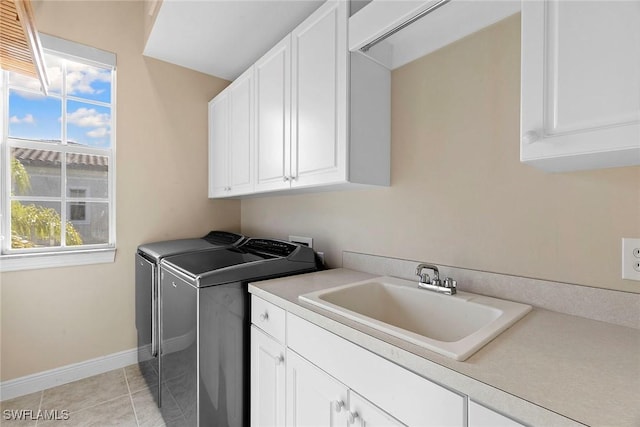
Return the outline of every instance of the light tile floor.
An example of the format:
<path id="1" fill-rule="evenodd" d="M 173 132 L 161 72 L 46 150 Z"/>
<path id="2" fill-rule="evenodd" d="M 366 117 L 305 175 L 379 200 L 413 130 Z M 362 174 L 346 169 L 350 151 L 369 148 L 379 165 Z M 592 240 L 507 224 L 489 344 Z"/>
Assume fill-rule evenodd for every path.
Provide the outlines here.
<path id="1" fill-rule="evenodd" d="M 181 410 L 168 392 L 164 394 L 163 409 L 157 408 L 154 398 L 154 390 L 149 388 L 138 365 L 131 365 L 126 367 L 10 400 L 0 402 L 0 425 L 10 427 L 17 426 L 34 427 L 109 426 L 136 427 L 183 427 L 186 422 Z M 150 364 L 142 368 L 146 376 L 157 380 L 157 375 Z M 10 419 L 14 410 L 28 418 L 20 420 Z M 45 419 L 45 411 L 58 416 L 57 419 Z M 38 420 L 38 414 L 42 415 Z"/>

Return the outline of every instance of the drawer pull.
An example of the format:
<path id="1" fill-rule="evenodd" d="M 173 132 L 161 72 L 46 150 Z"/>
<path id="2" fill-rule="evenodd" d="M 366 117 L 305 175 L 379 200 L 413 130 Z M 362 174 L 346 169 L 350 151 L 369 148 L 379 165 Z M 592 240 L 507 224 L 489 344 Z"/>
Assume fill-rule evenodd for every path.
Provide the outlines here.
<path id="1" fill-rule="evenodd" d="M 269 319 L 268 311 L 264 313 L 259 315 L 259 319 L 262 321 L 268 321 Z"/>

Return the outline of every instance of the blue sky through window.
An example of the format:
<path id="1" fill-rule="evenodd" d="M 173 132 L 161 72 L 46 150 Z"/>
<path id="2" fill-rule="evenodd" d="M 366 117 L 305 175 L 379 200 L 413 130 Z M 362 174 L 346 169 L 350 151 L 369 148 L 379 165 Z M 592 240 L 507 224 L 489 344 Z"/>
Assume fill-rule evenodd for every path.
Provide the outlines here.
<path id="1" fill-rule="evenodd" d="M 8 133 L 9 137 L 39 140 L 52 140 L 57 141 L 61 140 L 61 126 L 62 104 L 59 98 L 46 97 L 29 92 L 10 90 L 9 99 L 9 128 Z"/>
<path id="2" fill-rule="evenodd" d="M 47 66 L 50 78 L 50 96 L 46 97 L 30 90 L 39 91 L 39 80 L 18 75 L 12 73 L 10 79 L 11 89 L 9 95 L 9 122 L 8 135 L 13 138 L 52 141 L 62 141 L 63 112 L 60 94 L 63 82 L 62 73 L 66 72 L 65 96 L 77 99 L 66 99 L 66 122 L 67 142 L 99 148 L 109 148 L 111 140 L 111 108 L 102 104 L 111 104 L 111 85 L 112 73 L 110 69 L 100 68 L 47 55 Z M 28 89 L 23 91 L 17 87 Z"/>
<path id="3" fill-rule="evenodd" d="M 67 101 L 67 141 L 102 148 L 108 148 L 110 143 L 110 108 L 76 101 Z"/>

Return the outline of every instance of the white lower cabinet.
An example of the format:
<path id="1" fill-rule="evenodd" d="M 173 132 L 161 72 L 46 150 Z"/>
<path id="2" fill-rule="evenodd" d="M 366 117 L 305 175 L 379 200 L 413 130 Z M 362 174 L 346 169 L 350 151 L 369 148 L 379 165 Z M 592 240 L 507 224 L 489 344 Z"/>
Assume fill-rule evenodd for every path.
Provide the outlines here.
<path id="1" fill-rule="evenodd" d="M 251 427 L 272 426 L 276 427 L 285 425 L 285 347 L 255 326 L 251 326 L 251 393 Z"/>
<path id="2" fill-rule="evenodd" d="M 466 419 L 466 397 L 441 386 L 290 313 L 286 313 L 286 317 L 275 316 L 283 309 L 252 295 L 251 357 L 251 426 L 355 426 L 359 427 L 396 426 L 449 426 L 464 427 Z M 267 319 L 271 331 L 286 331 L 286 345 L 260 327 L 258 319 Z"/>
<path id="3" fill-rule="evenodd" d="M 280 427 L 336 426 L 349 427 L 395 427 L 399 426 L 422 427 L 525 427 L 522 423 L 473 401 L 464 394 L 432 381 L 287 311 L 252 294 L 251 359 L 251 426 Z M 552 417 L 544 410 L 537 422 L 527 418 L 527 422 L 537 425 L 578 425 L 568 419 Z M 538 406 L 526 404 L 528 411 Z"/>
<path id="4" fill-rule="evenodd" d="M 524 425 L 519 423 L 514 420 L 487 408 L 473 401 L 469 401 L 468 408 L 468 427 L 524 427 Z"/>
<path id="5" fill-rule="evenodd" d="M 347 410 L 348 390 L 346 386 L 292 351 L 287 350 L 286 387 L 286 425 L 291 427 L 298 426 L 345 426 L 344 414 Z"/>
<path id="6" fill-rule="evenodd" d="M 357 425 L 401 425 L 428 427 L 433 426 L 465 426 L 466 418 L 466 396 L 450 390 L 395 364 L 320 327 L 287 312 L 287 353 L 290 360 L 293 352 L 312 363 L 317 370 L 343 384 L 349 389 L 348 404 L 350 410 L 347 421 L 351 419 Z M 326 409 L 335 404 L 341 397 L 334 394 L 325 404 Z M 288 390 L 297 384 L 287 377 L 287 394 L 298 392 Z M 287 376 L 293 371 L 287 368 Z M 354 411 L 358 412 L 359 418 L 355 417 Z"/>
<path id="7" fill-rule="evenodd" d="M 297 354 L 293 351 L 287 350 L 287 375 L 286 400 L 287 426 L 296 427 L 315 425 L 322 426 L 340 426 L 351 425 L 355 427 L 399 427 L 405 425 L 382 410 L 325 372 Z"/>
<path id="8" fill-rule="evenodd" d="M 349 391 L 349 412 L 347 416 L 347 421 L 357 427 L 396 427 L 405 426 L 405 425 L 353 391 Z"/>
<path id="9" fill-rule="evenodd" d="M 477 427 L 524 427 L 520 423 L 472 401 L 467 401 L 466 396 L 435 383 L 410 371 L 260 298 L 252 295 L 251 356 L 251 427 L 351 426 L 358 427 L 438 426 Z"/>

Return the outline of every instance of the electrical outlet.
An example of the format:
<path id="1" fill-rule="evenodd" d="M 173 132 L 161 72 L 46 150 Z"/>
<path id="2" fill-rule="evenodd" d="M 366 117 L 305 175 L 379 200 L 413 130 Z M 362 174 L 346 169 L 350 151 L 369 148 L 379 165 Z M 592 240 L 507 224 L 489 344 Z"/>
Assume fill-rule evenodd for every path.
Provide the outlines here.
<path id="1" fill-rule="evenodd" d="M 640 281 L 640 238 L 622 238 L 622 279 L 636 280 Z"/>
<path id="2" fill-rule="evenodd" d="M 313 239 L 309 237 L 290 235 L 289 236 L 289 241 L 295 243 L 296 243 L 307 246 L 311 248 L 313 248 Z"/>

